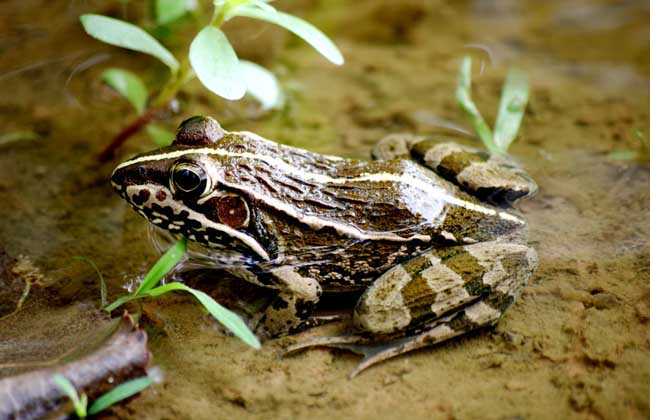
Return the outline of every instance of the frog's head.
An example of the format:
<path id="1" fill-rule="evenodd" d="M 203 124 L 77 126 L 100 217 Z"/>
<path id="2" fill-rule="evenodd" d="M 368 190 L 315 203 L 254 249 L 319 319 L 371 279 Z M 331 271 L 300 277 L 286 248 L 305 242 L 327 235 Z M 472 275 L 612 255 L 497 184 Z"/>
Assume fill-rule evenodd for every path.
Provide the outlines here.
<path id="1" fill-rule="evenodd" d="M 256 215 L 246 197 L 220 184 L 219 180 L 221 170 L 210 157 L 209 151 L 215 150 L 215 143 L 226 134 L 214 119 L 207 117 L 192 117 L 181 124 L 174 142 L 171 146 L 137 156 L 118 165 L 111 177 L 112 186 L 136 211 L 156 226 L 168 231 L 175 236 L 183 236 L 204 246 L 217 250 L 229 256 L 229 261 L 255 262 L 269 260 L 269 254 L 260 241 L 259 223 L 255 223 Z"/>

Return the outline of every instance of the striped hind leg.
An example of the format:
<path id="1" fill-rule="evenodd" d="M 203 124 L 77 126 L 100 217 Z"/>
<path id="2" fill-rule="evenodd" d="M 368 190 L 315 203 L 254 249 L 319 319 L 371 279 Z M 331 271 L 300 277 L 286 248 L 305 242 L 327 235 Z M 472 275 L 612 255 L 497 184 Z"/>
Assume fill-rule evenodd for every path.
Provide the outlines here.
<path id="1" fill-rule="evenodd" d="M 499 206 L 510 206 L 513 202 L 522 197 L 534 195 L 537 190 L 537 185 L 532 179 L 517 163 L 505 156 L 490 155 L 486 152 L 450 141 L 435 140 L 419 136 L 401 135 L 390 135 L 379 141 L 374 147 L 372 153 L 373 158 L 382 160 L 395 159 L 407 159 L 411 158 L 426 166 L 444 178 L 454 183 L 467 192 L 483 200 Z"/>
<path id="2" fill-rule="evenodd" d="M 537 264 L 536 251 L 524 245 L 496 241 L 449 248 L 425 253 L 391 269 L 378 279 L 362 296 L 354 311 L 357 333 L 335 337 L 320 337 L 295 344 L 288 348 L 289 352 L 315 346 L 323 346 L 340 348 L 363 354 L 365 358 L 350 375 L 353 376 L 372 365 L 410 351 L 433 345 L 476 329 L 495 324 L 520 293 Z"/>

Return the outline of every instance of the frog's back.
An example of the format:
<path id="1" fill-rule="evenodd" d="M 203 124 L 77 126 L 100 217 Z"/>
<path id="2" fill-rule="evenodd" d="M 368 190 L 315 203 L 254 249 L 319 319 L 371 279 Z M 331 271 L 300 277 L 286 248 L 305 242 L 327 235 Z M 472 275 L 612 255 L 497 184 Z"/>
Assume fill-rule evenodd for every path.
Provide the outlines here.
<path id="1" fill-rule="evenodd" d="M 381 240 L 403 242 L 413 240 L 424 242 L 475 242 L 492 239 L 506 230 L 523 222 L 516 218 L 482 203 L 428 169 L 408 160 L 364 161 L 317 154 L 272 142 L 250 133 L 244 132 L 225 137 L 217 146 L 222 150 L 228 150 L 231 156 L 224 156 L 224 182 L 247 193 L 263 207 L 288 214 L 316 230 L 330 227 L 339 234 L 357 239 Z M 253 135 L 256 141 L 249 141 Z"/>

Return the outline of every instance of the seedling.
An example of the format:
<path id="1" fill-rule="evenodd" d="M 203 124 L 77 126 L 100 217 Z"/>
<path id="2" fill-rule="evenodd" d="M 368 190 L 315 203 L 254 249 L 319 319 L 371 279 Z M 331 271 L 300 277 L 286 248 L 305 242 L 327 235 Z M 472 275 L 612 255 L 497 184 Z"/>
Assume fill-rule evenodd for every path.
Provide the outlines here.
<path id="1" fill-rule="evenodd" d="M 107 288 L 106 283 L 101 272 L 95 263 L 91 260 L 87 258 L 80 256 L 74 256 L 73 259 L 87 264 L 91 266 L 94 270 L 98 276 L 100 283 L 100 297 L 101 307 L 107 306 Z"/>
<path id="2" fill-rule="evenodd" d="M 640 129 L 635 129 L 633 132 L 635 137 L 639 142 L 639 150 L 635 151 L 630 150 L 626 151 L 616 151 L 612 152 L 608 155 L 611 159 L 618 160 L 632 161 L 635 160 L 641 162 L 650 163 L 650 144 L 643 133 Z"/>
<path id="3" fill-rule="evenodd" d="M 139 114 L 138 119 L 124 129 L 100 155 L 101 160 L 110 159 L 118 147 L 131 136 L 155 120 L 163 117 L 166 109 L 182 88 L 195 77 L 210 91 L 228 100 L 239 100 L 247 93 L 259 100 L 264 108 L 277 108 L 282 102 L 281 91 L 277 80 L 273 74 L 255 63 L 239 60 L 230 42 L 220 28 L 225 22 L 237 17 L 244 17 L 273 23 L 286 29 L 303 39 L 327 59 L 337 65 L 343 64 L 344 60 L 340 52 L 330 39 L 313 25 L 295 16 L 278 11 L 265 0 L 213 0 L 213 14 L 207 25 L 203 26 L 193 39 L 186 56 L 178 58 L 145 30 L 131 23 L 105 16 L 93 14 L 81 15 L 80 20 L 85 30 L 90 36 L 109 44 L 147 54 L 156 58 L 168 67 L 169 74 L 159 93 L 152 97 L 145 85 L 137 75 L 121 69 L 108 69 L 102 76 L 103 80 L 127 99 Z M 184 15 L 190 2 L 183 0 L 157 0 L 155 4 L 156 16 L 159 24 L 169 23 Z M 148 132 L 158 145 L 169 144 L 174 135 L 152 125 Z"/>
<path id="4" fill-rule="evenodd" d="M 468 114 L 477 134 L 490 153 L 498 155 L 505 155 L 510 145 L 516 138 L 527 103 L 529 95 L 529 87 L 527 75 L 522 71 L 514 69 L 509 72 L 504 83 L 494 130 L 494 135 L 471 98 L 471 57 L 465 56 L 461 64 L 456 92 L 456 98 L 461 108 Z"/>
<path id="5" fill-rule="evenodd" d="M 134 395 L 140 392 L 152 384 L 154 382 L 150 377 L 146 376 L 125 382 L 117 386 L 110 391 L 94 400 L 88 409 L 88 399 L 85 393 L 79 395 L 73 384 L 67 378 L 60 374 L 55 374 L 52 379 L 60 390 L 66 394 L 73 404 L 77 418 L 84 419 L 89 415 L 94 415 L 121 401 Z"/>
<path id="6" fill-rule="evenodd" d="M 236 336 L 250 346 L 256 349 L 260 348 L 259 341 L 246 324 L 239 316 L 222 306 L 205 293 L 178 282 L 171 282 L 161 286 L 157 286 L 164 276 L 168 274 L 182 259 L 186 250 L 186 239 L 181 239 L 165 252 L 149 271 L 138 288 L 132 295 L 122 296 L 103 309 L 110 313 L 126 302 L 147 297 L 156 297 L 172 291 L 181 291 L 189 293 L 195 297 L 206 310 Z"/>

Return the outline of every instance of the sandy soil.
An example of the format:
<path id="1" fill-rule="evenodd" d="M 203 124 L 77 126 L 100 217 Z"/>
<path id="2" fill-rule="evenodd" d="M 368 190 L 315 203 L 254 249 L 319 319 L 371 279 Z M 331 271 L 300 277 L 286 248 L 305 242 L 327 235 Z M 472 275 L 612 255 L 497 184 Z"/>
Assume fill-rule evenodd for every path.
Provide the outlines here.
<path id="1" fill-rule="evenodd" d="M 228 130 L 246 129 L 283 142 L 324 152 L 365 158 L 373 141 L 393 132 L 438 135 L 440 118 L 468 127 L 452 96 L 460 57 L 469 53 L 486 64 L 483 73 L 475 78 L 475 98 L 488 121 L 494 120 L 501 82 L 510 65 L 526 69 L 532 82 L 531 99 L 520 137 L 511 150 L 541 186 L 538 196 L 520 205 L 531 227 L 531 241 L 540 256 L 540 267 L 522 296 L 495 329 L 401 357 L 373 368 L 351 381 L 346 376 L 358 360 L 357 356 L 320 349 L 282 358 L 282 349 L 291 338 L 270 341 L 258 352 L 227 336 L 186 296 L 172 296 L 146 304 L 143 325 L 149 334 L 155 364 L 164 371 L 164 382 L 105 414 L 121 418 L 314 418 L 509 418 L 650 418 L 650 166 L 608 159 L 609 151 L 636 149 L 635 128 L 650 136 L 650 8 L 642 2 L 577 1 L 567 2 L 365 0 L 320 2 L 305 0 L 288 4 L 289 10 L 309 18 L 333 36 L 348 61 L 338 69 L 278 29 L 257 26 L 229 27 L 242 56 L 256 58 L 274 70 L 287 85 L 289 105 L 282 113 L 261 116 L 252 103 L 226 104 L 194 85 L 181 97 L 181 113 L 168 121 L 170 129 L 189 114 L 213 114 Z M 44 275 L 21 311 L 45 317 L 98 303 L 99 289 L 93 270 L 71 259 L 78 254 L 95 260 L 107 279 L 111 296 L 117 296 L 155 260 L 143 221 L 111 192 L 107 179 L 115 163 L 97 165 L 92 158 L 133 115 L 127 105 L 100 83 L 98 75 L 108 66 L 124 66 L 143 73 L 153 85 L 162 71 L 146 58 L 103 46 L 82 34 L 77 18 L 82 11 L 120 11 L 99 2 L 10 1 L 2 7 L 0 46 L 0 131 L 33 130 L 43 138 L 0 146 L 0 243 L 11 256 L 26 255 Z M 140 134 L 122 152 L 121 157 L 154 147 Z M 3 310 L 20 295 L 17 290 L 0 295 Z M 493 63 L 482 49 L 469 46 L 488 46 Z"/>

